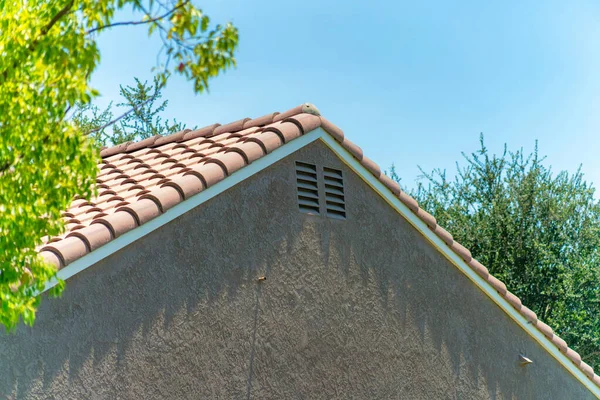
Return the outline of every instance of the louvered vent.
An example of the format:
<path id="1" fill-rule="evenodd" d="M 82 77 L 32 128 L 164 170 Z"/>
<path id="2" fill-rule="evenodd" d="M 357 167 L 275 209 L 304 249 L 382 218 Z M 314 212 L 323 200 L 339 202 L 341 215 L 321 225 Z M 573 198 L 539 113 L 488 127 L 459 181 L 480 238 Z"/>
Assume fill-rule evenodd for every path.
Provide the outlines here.
<path id="1" fill-rule="evenodd" d="M 325 167 L 324 166 L 323 173 L 325 186 L 326 204 L 327 216 L 335 218 L 344 219 L 346 218 L 346 214 L 343 181 L 342 171 Z"/>
<path id="2" fill-rule="evenodd" d="M 319 198 L 316 166 L 314 165 L 301 162 L 296 162 L 296 172 L 297 182 L 298 202 L 300 211 L 311 214 L 319 214 Z"/>

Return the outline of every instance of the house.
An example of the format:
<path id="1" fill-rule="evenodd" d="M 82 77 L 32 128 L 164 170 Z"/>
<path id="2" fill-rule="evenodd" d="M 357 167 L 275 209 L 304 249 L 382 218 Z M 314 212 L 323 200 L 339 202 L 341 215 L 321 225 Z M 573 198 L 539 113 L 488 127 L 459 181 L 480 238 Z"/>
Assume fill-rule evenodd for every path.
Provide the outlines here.
<path id="1" fill-rule="evenodd" d="M 0 337 L 0 394 L 11 398 L 104 399 L 192 398 L 197 399 L 586 399 L 600 396 L 600 379 L 587 364 L 495 278 L 389 178 L 310 103 L 288 111 L 116 146 L 102 150 L 97 199 L 76 199 L 66 214 L 68 232 L 62 237 L 48 240 L 39 252 L 58 267 L 68 286 L 61 300 L 43 300 L 34 328 L 19 327 L 16 334 Z"/>

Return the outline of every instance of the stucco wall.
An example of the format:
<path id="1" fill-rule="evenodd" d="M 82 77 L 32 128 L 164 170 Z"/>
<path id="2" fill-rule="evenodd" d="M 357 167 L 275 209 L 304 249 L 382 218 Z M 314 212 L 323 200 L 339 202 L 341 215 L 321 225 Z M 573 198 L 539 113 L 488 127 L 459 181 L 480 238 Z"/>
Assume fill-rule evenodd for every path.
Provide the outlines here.
<path id="1" fill-rule="evenodd" d="M 410 225 L 354 175 L 321 143 L 315 143 L 70 279 L 62 299 L 43 301 L 34 329 L 20 327 L 14 335 L 0 337 L 0 393 L 9 397 L 73 399 L 120 398 L 142 399 L 165 398 L 215 399 L 388 399 L 584 399 L 593 397 L 586 389 L 428 243 Z M 297 212 L 294 167 L 295 159 L 344 170 L 349 218 L 343 222 Z M 523 369 L 518 364 L 518 353 L 525 353 L 535 363 Z M 256 283 L 259 275 L 268 277 L 264 283 Z"/>

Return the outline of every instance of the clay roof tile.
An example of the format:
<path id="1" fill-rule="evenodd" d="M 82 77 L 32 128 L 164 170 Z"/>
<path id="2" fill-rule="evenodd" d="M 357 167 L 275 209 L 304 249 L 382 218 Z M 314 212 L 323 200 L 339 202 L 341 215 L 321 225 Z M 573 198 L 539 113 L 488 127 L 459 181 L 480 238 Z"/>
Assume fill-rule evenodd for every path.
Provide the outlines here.
<path id="1" fill-rule="evenodd" d="M 317 116 L 309 114 L 303 113 L 286 118 L 281 122 L 292 122 L 296 124 L 301 130 L 302 134 L 309 132 L 320 127 L 322 120 Z"/>
<path id="2" fill-rule="evenodd" d="M 103 150 L 100 152 L 100 156 L 104 158 L 118 154 L 122 152 L 126 149 L 128 145 L 132 143 L 133 142 L 126 142 Z"/>
<path id="3" fill-rule="evenodd" d="M 204 137 L 212 135 L 215 129 L 221 125 L 217 123 L 217 124 L 210 125 L 205 127 L 187 132 L 184 136 L 182 140 L 185 141 L 201 137 Z"/>
<path id="4" fill-rule="evenodd" d="M 280 113 L 276 112 L 257 118 L 248 120 L 244 123 L 243 128 L 245 129 L 249 128 L 253 128 L 266 125 L 272 123 L 274 119 L 274 118 Z"/>
<path id="5" fill-rule="evenodd" d="M 66 266 L 77 259 L 82 257 L 90 251 L 86 243 L 79 238 L 75 237 L 69 237 L 57 242 L 50 243 L 43 247 L 42 246 L 41 252 L 50 251 L 60 258 L 61 265 Z"/>
<path id="6" fill-rule="evenodd" d="M 94 224 L 71 233 L 67 235 L 67 238 L 72 237 L 76 237 L 80 239 L 85 242 L 87 247 L 92 251 L 98 248 L 112 240 L 113 238 L 111 230 L 106 226 L 102 224 Z"/>
<path id="7" fill-rule="evenodd" d="M 169 209 L 180 202 L 184 199 L 184 192 L 175 186 L 169 185 L 165 186 L 163 183 L 163 186 L 154 188 L 150 192 L 142 195 L 138 198 L 141 200 L 146 199 L 150 199 L 156 203 L 159 207 L 160 211 L 164 213 Z"/>
<path id="8" fill-rule="evenodd" d="M 191 132 L 191 130 L 189 129 L 184 129 L 184 130 L 165 136 L 159 138 L 154 142 L 153 146 L 159 146 L 172 143 L 181 141 L 186 133 Z"/>
<path id="9" fill-rule="evenodd" d="M 252 120 L 249 118 L 245 118 L 237 121 L 222 125 L 214 129 L 213 135 L 218 135 L 227 132 L 234 132 L 242 130 L 246 122 Z"/>

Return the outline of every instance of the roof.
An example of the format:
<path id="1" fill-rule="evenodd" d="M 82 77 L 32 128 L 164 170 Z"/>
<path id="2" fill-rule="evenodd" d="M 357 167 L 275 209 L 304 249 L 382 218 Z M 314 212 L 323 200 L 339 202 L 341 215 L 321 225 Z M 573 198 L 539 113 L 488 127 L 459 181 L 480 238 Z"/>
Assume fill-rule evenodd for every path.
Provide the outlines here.
<path id="1" fill-rule="evenodd" d="M 451 234 L 438 225 L 434 217 L 419 207 L 417 201 L 401 190 L 400 186 L 385 175 L 377 164 L 363 155 L 362 149 L 347 139 L 342 130 L 321 116 L 315 105 L 306 103 L 282 113 L 273 113 L 254 119 L 246 118 L 223 125 L 215 124 L 197 130 L 186 130 L 166 136 L 156 136 L 137 142 L 127 142 L 101 151 L 100 171 L 97 178 L 98 196 L 89 200 L 77 198 L 63 214 L 66 222 L 66 232 L 61 236 L 44 240 L 39 252 L 46 260 L 60 269 L 128 232 L 164 213 L 171 208 L 223 180 L 235 172 L 299 137 L 318 128 L 322 128 L 393 194 L 458 256 L 531 324 L 535 327 L 596 385 L 600 387 L 600 379 L 589 365 L 582 361 L 580 355 L 573 350 L 529 309 L 480 263 L 472 257 L 470 251 L 454 240 Z"/>

